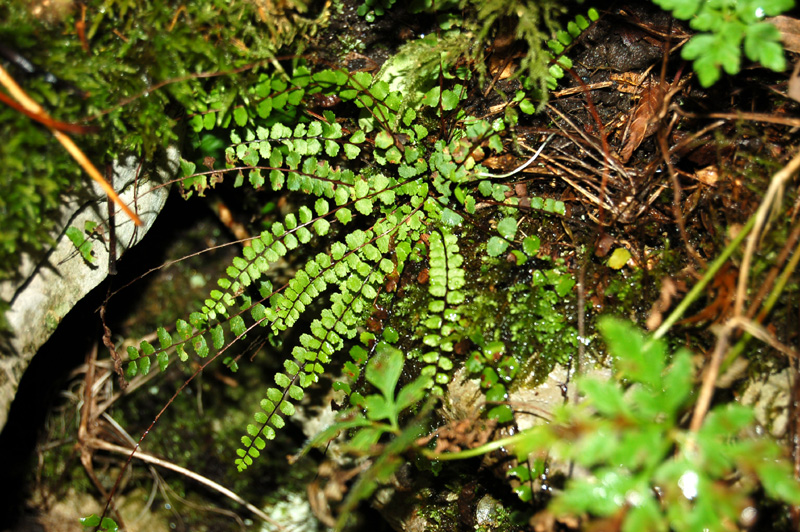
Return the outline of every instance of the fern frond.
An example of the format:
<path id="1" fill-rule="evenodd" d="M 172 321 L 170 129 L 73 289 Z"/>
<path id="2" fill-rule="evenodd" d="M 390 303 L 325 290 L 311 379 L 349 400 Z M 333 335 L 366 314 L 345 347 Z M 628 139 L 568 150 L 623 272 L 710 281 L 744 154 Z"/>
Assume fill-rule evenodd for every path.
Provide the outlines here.
<path id="1" fill-rule="evenodd" d="M 369 73 L 328 70 L 312 73 L 300 67 L 289 81 L 265 76 L 254 89 L 256 112 L 238 113 L 226 153 L 226 166 L 238 173 L 234 186 L 244 186 L 245 176 L 251 186 L 299 192 L 309 197 L 296 211 L 273 223 L 235 257 L 197 312 L 176 323 L 174 336 L 159 328 L 159 348 L 145 342 L 130 351 L 129 374 L 148 372 L 154 359 L 163 370 L 168 366 L 171 348 L 185 361 L 191 352 L 199 357 L 217 356 L 259 325 L 275 336 L 295 327 L 311 306 L 322 307 L 285 360 L 242 438 L 236 461 L 239 471 L 249 467 L 286 421 L 336 353 L 342 351 L 370 315 L 388 275 L 400 274 L 427 234 L 430 278 L 428 307 L 422 310 L 422 352 L 419 357 L 434 394 L 442 394 L 453 366 L 453 350 L 462 333 L 458 327 L 465 281 L 457 235 L 451 229 L 465 220 L 456 210 L 475 213 L 473 193 L 489 191 L 497 201 L 504 201 L 507 185 L 477 180 L 475 155 L 486 145 L 497 152 L 503 150 L 503 121 L 492 123 L 467 117 L 458 105 L 467 97 L 467 88 L 457 80 L 424 93 L 421 108 L 402 110 L 402 97 L 384 80 L 375 80 Z M 324 238 L 328 248 L 306 259 L 285 285 L 276 288 L 267 276 L 271 267 L 281 259 L 303 254 L 304 246 Z M 419 122 L 451 112 L 459 125 L 445 141 L 421 142 L 430 132 Z M 319 114 L 312 106 L 316 94 L 333 95 L 349 103 L 350 117 L 337 117 L 328 109 Z M 368 357 L 361 357 L 345 369 L 355 374 Z"/>
<path id="2" fill-rule="evenodd" d="M 452 354 L 455 342 L 459 339 L 457 323 L 460 317 L 458 306 L 464 302 L 465 296 L 461 290 L 465 283 L 465 273 L 462 267 L 463 258 L 460 252 L 456 235 L 444 229 L 437 228 L 429 235 L 429 293 L 432 298 L 429 303 L 427 317 L 423 323 L 425 330 L 423 341 L 426 352 L 419 357 L 426 366 L 422 370 L 422 374 L 431 377 L 430 386 L 433 392 L 438 395 L 444 395 L 443 386 L 449 382 L 449 372 L 453 369 Z"/>
<path id="3" fill-rule="evenodd" d="M 383 274 L 359 260 L 355 252 L 348 256 L 356 259 L 348 262 L 341 257 L 336 264 L 348 264 L 354 268 L 351 272 L 349 268 L 339 269 L 341 280 L 347 279 L 339 285 L 339 291 L 331 296 L 331 306 L 322 312 L 320 317 L 311 323 L 311 334 L 305 334 L 301 336 L 299 345 L 292 350 L 292 359 L 285 361 L 284 372 L 275 375 L 276 388 L 268 388 L 266 397 L 260 403 L 261 410 L 253 415 L 256 423 L 247 425 L 247 435 L 242 437 L 242 447 L 237 450 L 236 466 L 241 471 L 252 465 L 252 461 L 259 456 L 265 444 L 264 439 L 274 439 L 276 430 L 281 429 L 285 424 L 283 417 L 293 415 L 295 406 L 291 401 L 298 402 L 303 398 L 305 389 L 316 382 L 334 353 L 343 348 L 345 338 L 353 338 L 357 331 L 357 325 L 363 321 L 377 292 L 376 287 L 383 281 Z M 332 267 L 327 270 L 336 273 L 337 269 Z"/>

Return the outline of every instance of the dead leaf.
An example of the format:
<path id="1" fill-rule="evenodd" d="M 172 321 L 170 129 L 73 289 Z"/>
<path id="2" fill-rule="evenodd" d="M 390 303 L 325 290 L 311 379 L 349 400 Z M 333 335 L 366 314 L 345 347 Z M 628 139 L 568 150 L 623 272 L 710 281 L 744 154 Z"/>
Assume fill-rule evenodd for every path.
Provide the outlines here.
<path id="1" fill-rule="evenodd" d="M 616 243 L 616 239 L 610 235 L 606 233 L 602 233 L 596 240 L 595 249 L 595 256 L 600 257 L 605 257 L 608 253 L 613 245 Z"/>
<path id="2" fill-rule="evenodd" d="M 719 180 L 719 168 L 715 165 L 710 165 L 706 167 L 698 170 L 697 170 L 694 175 L 696 179 L 705 184 L 711 186 L 715 186 Z"/>
<path id="3" fill-rule="evenodd" d="M 659 327 L 663 320 L 663 314 L 670 308 L 672 301 L 678 294 L 678 288 L 673 279 L 669 277 L 664 277 L 662 282 L 659 300 L 653 304 L 646 322 L 646 326 L 649 331 L 653 331 Z"/>
<path id="4" fill-rule="evenodd" d="M 789 78 L 788 85 L 787 96 L 795 100 L 796 101 L 800 102 L 800 60 L 795 65 L 792 73 Z"/>
<path id="5" fill-rule="evenodd" d="M 429 435 L 418 439 L 417 444 L 421 446 L 427 445 L 432 439 L 436 438 L 435 453 L 456 452 L 466 449 L 471 449 L 486 444 L 493 433 L 497 424 L 496 420 L 477 420 L 469 417 L 469 419 L 455 420 L 448 424 L 441 427 Z"/>
<path id="6" fill-rule="evenodd" d="M 516 38 L 514 32 L 508 23 L 501 23 L 501 27 L 493 43 L 492 52 L 488 60 L 489 72 L 495 78 L 501 80 L 513 76 L 517 66 L 514 60 L 523 55 L 516 45 Z"/>
<path id="7" fill-rule="evenodd" d="M 800 53 L 800 20 L 792 17 L 780 15 L 776 17 L 766 18 L 765 22 L 771 23 L 777 27 L 781 34 L 781 39 L 786 50 L 791 52 Z"/>
<path id="8" fill-rule="evenodd" d="M 634 72 L 623 72 L 621 73 L 612 73 L 609 77 L 610 80 L 616 82 L 616 90 L 623 93 L 638 94 L 642 91 L 645 85 L 646 73 L 639 74 Z"/>
<path id="9" fill-rule="evenodd" d="M 725 264 L 720 270 L 711 282 L 708 292 L 708 298 L 710 301 L 707 306 L 694 315 L 686 318 L 678 322 L 678 326 L 693 323 L 708 322 L 715 324 L 723 321 L 732 313 L 738 275 L 738 270 L 734 267 Z"/>
<path id="10" fill-rule="evenodd" d="M 658 83 L 650 83 L 644 87 L 640 101 L 633 114 L 631 122 L 627 132 L 627 139 L 621 152 L 621 162 L 626 163 L 645 138 L 649 137 L 657 131 L 658 125 L 658 116 L 661 109 L 668 86 Z"/>

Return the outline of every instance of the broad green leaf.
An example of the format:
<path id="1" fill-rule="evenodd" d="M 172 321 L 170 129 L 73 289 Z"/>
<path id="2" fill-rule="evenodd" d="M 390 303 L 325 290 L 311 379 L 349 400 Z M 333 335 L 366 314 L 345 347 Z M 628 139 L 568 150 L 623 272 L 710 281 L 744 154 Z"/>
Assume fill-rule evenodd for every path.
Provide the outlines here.
<path id="1" fill-rule="evenodd" d="M 376 421 L 387 419 L 394 421 L 396 414 L 393 402 L 388 401 L 386 397 L 378 395 L 370 395 L 365 398 L 365 406 L 368 419 Z"/>
<path id="2" fill-rule="evenodd" d="M 459 225 L 463 222 L 464 218 L 452 210 L 448 208 L 444 208 L 441 213 L 441 222 L 446 225 L 451 227 L 455 227 Z"/>
<path id="3" fill-rule="evenodd" d="M 93 265 L 97 263 L 97 259 L 94 255 L 92 242 L 85 237 L 85 233 L 73 226 L 70 226 L 65 233 L 66 235 L 81 254 L 84 260 L 88 263 Z"/>
<path id="4" fill-rule="evenodd" d="M 235 122 L 239 127 L 243 127 L 247 124 L 248 118 L 248 114 L 246 108 L 242 106 L 234 108 L 233 117 Z"/>
<path id="5" fill-rule="evenodd" d="M 384 341 L 380 341 L 376 347 L 375 354 L 367 365 L 365 376 L 368 381 L 381 391 L 384 397 L 391 399 L 394 397 L 394 391 L 402 371 L 404 360 L 403 352 Z"/>
<path id="6" fill-rule="evenodd" d="M 442 92 L 441 102 L 443 111 L 450 111 L 454 109 L 458 106 L 460 99 L 459 95 L 455 92 L 450 90 L 446 90 Z"/>
<path id="7" fill-rule="evenodd" d="M 538 252 L 540 245 L 540 241 L 539 237 L 535 235 L 532 235 L 524 238 L 522 244 L 524 253 L 530 257 L 532 257 Z"/>

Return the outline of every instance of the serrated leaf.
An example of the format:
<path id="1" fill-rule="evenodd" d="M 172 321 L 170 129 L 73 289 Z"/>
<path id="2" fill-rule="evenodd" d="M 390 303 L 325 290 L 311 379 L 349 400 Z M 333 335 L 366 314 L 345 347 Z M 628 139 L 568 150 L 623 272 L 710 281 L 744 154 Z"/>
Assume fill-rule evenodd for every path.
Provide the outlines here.
<path id="1" fill-rule="evenodd" d="M 767 494 L 776 499 L 791 503 L 795 505 L 800 504 L 800 485 L 794 477 L 790 467 L 787 463 L 765 460 L 758 468 L 758 476 Z"/>
<path id="2" fill-rule="evenodd" d="M 580 380 L 579 388 L 585 395 L 587 400 L 602 414 L 607 417 L 626 416 L 628 413 L 628 408 L 625 402 L 621 391 L 615 382 L 604 382 L 597 379 L 588 378 Z"/>

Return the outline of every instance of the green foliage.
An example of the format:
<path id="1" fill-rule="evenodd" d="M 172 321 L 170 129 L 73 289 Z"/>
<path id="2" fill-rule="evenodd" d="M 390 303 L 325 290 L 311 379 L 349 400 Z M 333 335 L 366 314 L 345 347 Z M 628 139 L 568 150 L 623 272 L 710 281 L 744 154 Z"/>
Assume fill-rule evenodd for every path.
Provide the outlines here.
<path id="1" fill-rule="evenodd" d="M 364 0 L 364 3 L 358 7 L 357 12 L 359 16 L 363 16 L 367 22 L 374 22 L 376 16 L 381 16 L 394 5 L 396 0 Z"/>
<path id="2" fill-rule="evenodd" d="M 384 339 L 375 344 L 374 355 L 366 365 L 364 379 L 381 393 L 368 395 L 359 399 L 359 405 L 340 414 L 339 421 L 320 433 L 309 443 L 310 447 L 323 447 L 341 431 L 358 428 L 358 433 L 349 441 L 349 445 L 354 451 L 367 452 L 386 433 L 397 435 L 401 432 L 399 421 L 400 414 L 405 410 L 417 404 L 424 398 L 431 383 L 431 378 L 425 375 L 421 375 L 397 391 L 396 390 L 403 369 L 405 356 L 402 351 L 392 346 Z"/>
<path id="3" fill-rule="evenodd" d="M 118 525 L 112 518 L 106 517 L 101 518 L 95 514 L 91 514 L 90 516 L 80 518 L 81 525 L 85 528 L 91 528 L 105 532 L 118 532 Z"/>
<path id="4" fill-rule="evenodd" d="M 75 247 L 81 254 L 84 260 L 89 264 L 96 265 L 97 259 L 94 255 L 93 248 L 93 244 L 91 240 L 92 234 L 97 226 L 96 222 L 87 221 L 83 232 L 73 226 L 68 227 L 65 233 Z"/>
<path id="5" fill-rule="evenodd" d="M 219 356 L 258 325 L 274 336 L 295 327 L 309 308 L 319 309 L 268 389 L 243 438 L 236 462 L 240 470 L 250 466 L 295 410 L 295 405 L 367 320 L 376 300 L 392 297 L 381 293 L 388 276 L 401 276 L 409 260 L 428 262 L 428 299 L 417 330 L 419 344 L 408 352 L 421 363 L 426 385 L 440 396 L 454 366 L 453 348 L 465 330 L 461 321 L 465 281 L 458 229 L 475 204 L 474 193 L 489 191 L 495 200 L 509 206 L 499 227 L 508 245 L 516 247 L 516 198 L 505 198 L 508 185 L 479 178 L 486 170 L 476 164 L 474 155 L 484 147 L 501 151 L 504 122 L 489 123 L 466 115 L 459 105 L 469 91 L 459 80 L 426 91 L 420 109 L 404 108 L 400 95 L 390 90 L 389 83 L 364 72 L 349 73 L 343 70 L 312 71 L 301 65 L 288 80 L 280 75 L 262 75 L 242 93 L 253 103 L 229 123 L 231 144 L 225 149 L 226 165 L 235 172 L 234 185 L 302 193 L 310 198 L 296 212 L 288 214 L 247 244 L 241 256 L 235 258 L 197 313 L 176 322 L 173 335 L 159 328 L 158 348 L 143 340 L 139 348 L 129 347 L 128 375 L 147 374 L 155 363 L 163 372 L 171 362 L 167 353 L 174 349 L 182 361 L 192 352 L 199 357 Z M 275 287 L 265 275 L 278 260 L 299 256 L 304 261 L 286 285 Z M 352 108 L 355 114 L 335 116 L 332 111 L 305 113 L 316 97 L 335 95 Z M 210 184 L 194 173 L 195 164 L 184 160 L 184 194 L 201 193 Z M 445 138 L 430 142 L 426 123 L 446 117 L 457 121 Z M 369 357 L 356 348 L 344 371 L 356 377 Z M 563 203 L 537 198 L 542 212 L 563 213 Z M 351 403 L 366 407 L 361 395 L 344 381 L 337 388 L 351 394 Z M 197 133 L 217 127 L 196 117 L 189 123 Z M 520 246 L 532 255 L 539 247 L 530 236 Z M 381 410 L 375 398 L 368 418 Z M 563 297 L 572 285 L 553 291 Z M 528 257 L 514 249 L 524 262 Z"/>
<path id="6" fill-rule="evenodd" d="M 431 377 L 432 392 L 437 395 L 443 395 L 444 391 L 443 386 L 449 382 L 449 373 L 453 367 L 453 348 L 460 331 L 457 323 L 461 316 L 456 308 L 466 300 L 462 289 L 465 283 L 462 257 L 459 253 L 458 238 L 451 233 L 438 229 L 431 232 L 429 239 L 429 276 L 428 289 L 431 299 L 428 305 L 427 318 L 422 322 L 425 330 L 422 352 L 418 357 L 423 364 L 422 374 Z"/>
<path id="7" fill-rule="evenodd" d="M 785 71 L 786 64 L 779 32 L 775 26 L 762 20 L 766 17 L 779 15 L 794 7 L 794 0 L 736 0 L 720 1 L 698 0 L 652 0 L 661 8 L 670 11 L 677 19 L 688 20 L 692 28 L 703 33 L 694 36 L 682 49 L 682 58 L 693 61 L 693 67 L 701 84 L 705 87 L 713 85 L 720 77 L 720 67 L 728 74 L 737 74 L 740 69 L 742 44 L 747 58 L 775 71 Z"/>
<path id="8" fill-rule="evenodd" d="M 473 296 L 471 304 L 463 310 L 466 337 L 475 345 L 464 364 L 471 377 L 479 378 L 488 403 L 501 403 L 507 401 L 510 392 L 523 381 L 523 385 L 537 384 L 545 378 L 557 363 L 566 364 L 577 346 L 577 330 L 567 322 L 564 309 L 570 303 L 569 296 L 576 281 L 560 267 L 544 267 L 533 271 L 531 279 L 494 292 L 483 290 Z M 501 422 L 510 422 L 513 413 L 509 405 L 497 404 L 489 408 L 487 415 Z M 478 278 L 477 285 L 491 284 L 494 276 L 503 276 L 501 265 L 492 260 L 487 260 L 487 272 Z M 532 258 L 538 249 L 538 238 L 526 237 L 531 239 L 527 249 Z"/>
<path id="9" fill-rule="evenodd" d="M 296 193 L 296 210 L 273 222 L 234 259 L 196 312 L 157 332 L 157 345 L 146 341 L 128 349 L 127 376 L 146 375 L 154 365 L 166 372 L 174 351 L 179 359 L 219 357 L 259 327 L 272 339 L 281 339 L 288 330 L 302 328 L 242 437 L 235 464 L 240 471 L 254 464 L 312 386 L 349 344 L 351 359 L 342 364 L 345 377 L 333 387 L 348 396 L 350 407 L 310 445 L 323 446 L 344 430 L 347 450 L 376 458 L 347 493 L 343 516 L 393 474 L 430 426 L 423 398 L 442 396 L 457 363 L 479 380 L 489 406 L 487 415 L 503 424 L 514 420 L 507 396 L 517 386 L 540 380 L 575 351 L 579 337 L 564 316 L 575 282 L 560 262 L 538 257 L 540 241 L 520 219 L 520 205 L 506 176 L 491 176 L 477 163 L 487 151 L 503 152 L 505 131 L 516 119 L 489 121 L 470 116 L 464 108 L 473 85 L 471 73 L 453 67 L 463 54 L 471 23 L 468 17 L 461 29 L 416 40 L 404 49 L 416 72 L 405 93 L 392 85 L 402 68 L 388 68 L 379 75 L 335 69 L 313 71 L 300 62 L 291 74 L 258 72 L 242 78 L 233 92 L 217 87 L 190 102 L 189 126 L 199 147 L 220 153 L 216 176 L 197 173 L 196 162 L 182 161 L 183 195 L 202 194 L 226 175 L 233 176 L 233 187 Z M 572 481 L 552 504 L 554 511 L 604 516 L 622 515 L 625 530 L 720 528 L 722 522 L 735 519 L 756 482 L 777 499 L 798 503 L 800 495 L 774 444 L 740 434 L 752 419 L 747 409 L 728 406 L 713 410 L 698 433 L 685 432 L 678 421 L 691 402 L 692 369 L 687 351 L 677 352 L 669 364 L 665 347 L 616 322 L 606 321 L 600 326 L 615 362 L 617 381 L 581 380 L 584 403 L 562 409 L 552 425 L 523 432 L 507 442 L 523 460 L 545 448 L 586 468 L 589 476 Z M 543 37 L 527 26 L 541 14 L 537 5 L 520 4 L 530 17 L 520 16 L 517 36 L 529 42 L 528 68 L 549 60 L 551 70 L 530 75 L 514 99 L 525 114 L 535 112 L 537 80 L 550 84 L 572 66 L 563 54 L 567 46 L 598 17 L 596 10 L 578 17 L 543 50 L 532 45 Z M 398 286 L 424 305 L 397 304 L 396 319 L 405 320 L 403 332 L 381 324 L 362 331 L 375 308 L 394 304 Z M 479 36 L 510 11 L 501 2 L 469 3 L 471 16 L 483 21 Z M 566 216 L 565 203 L 549 198 L 529 197 L 530 212 L 556 218 Z M 545 469 L 541 457 L 510 472 L 525 484 Z M 295 268 L 287 283 L 274 286 L 269 271 L 284 259 Z M 336 111 L 320 110 L 316 102 L 332 96 L 343 101 Z M 733 472 L 748 480 L 745 489 L 725 483 Z M 412 361 L 405 385 L 399 388 L 406 358 Z M 393 2 L 365 2 L 376 13 Z M 492 212 L 477 210 L 478 200 L 497 206 Z M 523 501 L 534 497 L 528 486 L 517 490 Z M 468 346 L 466 360 L 456 354 L 456 345 Z M 236 371 L 236 360 L 228 356 L 225 363 Z"/>
<path id="10" fill-rule="evenodd" d="M 564 69 L 570 69 L 574 66 L 568 56 L 564 55 L 568 48 L 580 34 L 590 27 L 590 25 L 599 19 L 599 12 L 594 8 L 590 8 L 587 12 L 586 16 L 580 14 L 568 23 L 566 30 L 558 30 L 556 33 L 556 38 L 548 40 L 546 45 L 549 50 L 550 64 L 548 69 L 547 88 L 551 90 L 555 89 L 559 80 L 565 76 Z M 525 112 L 529 112 L 521 103 L 521 109 Z"/>
<path id="11" fill-rule="evenodd" d="M 411 14 L 425 13 L 435 16 L 441 30 L 445 32 L 444 39 L 460 42 L 454 52 L 442 57 L 445 67 L 454 65 L 459 58 L 465 57 L 471 59 L 481 76 L 486 75 L 483 54 L 484 44 L 496 35 L 497 31 L 509 32 L 528 47 L 527 54 L 522 58 L 520 67 L 529 85 L 525 89 L 536 89 L 535 101 L 542 101 L 546 93 L 545 86 L 551 83 L 553 73 L 560 70 L 559 64 L 566 68 L 572 67 L 568 59 L 559 57 L 551 67 L 548 63 L 554 58 L 544 47 L 549 32 L 554 33 L 558 30 L 555 18 L 565 10 L 563 4 L 555 1 L 525 2 L 509 2 L 505 0 L 447 0 L 443 1 L 423 0 L 413 0 L 405 6 Z M 357 12 L 369 22 L 382 15 L 395 4 L 395 0 L 364 0 Z M 580 16 L 568 24 L 569 35 L 578 29 L 577 33 L 589 26 L 584 24 L 586 17 Z M 592 9 L 589 16 L 598 14 Z M 557 77 L 563 76 L 562 69 Z M 514 24 L 509 29 L 506 24 Z M 467 39 L 458 39 L 460 35 Z"/>
<path id="12" fill-rule="evenodd" d="M 12 277 L 21 262 L 19 256 L 21 252 L 42 253 L 52 242 L 49 233 L 54 227 L 61 193 L 80 183 L 80 171 L 48 130 L 35 125 L 24 115 L 3 104 L 0 108 L 0 135 L 4 140 L 0 145 L 0 157 L 4 162 L 4 167 L 0 180 L 0 223 L 4 229 L 0 233 L 0 279 Z"/>
<path id="13" fill-rule="evenodd" d="M 506 353 L 506 344 L 501 341 L 484 342 L 482 338 L 478 338 L 480 349 L 472 352 L 465 366 L 471 374 L 480 376 L 481 387 L 486 390 L 486 400 L 490 403 L 507 401 L 507 386 L 517 375 L 519 366 L 514 357 Z M 487 413 L 487 417 L 494 419 L 502 423 L 510 422 L 513 418 L 513 410 L 507 404 L 501 404 L 491 408 Z"/>
<path id="14" fill-rule="evenodd" d="M 359 456 L 368 455 L 377 456 L 372 464 L 358 479 L 345 500 L 337 529 L 341 529 L 346 523 L 346 518 L 358 502 L 367 498 L 382 484 L 388 482 L 398 467 L 405 463 L 399 456 L 415 446 L 416 440 L 424 434 L 426 427 L 423 421 L 429 412 L 425 409 L 413 420 L 401 428 L 399 418 L 404 411 L 422 402 L 431 384 L 430 376 L 421 375 L 396 391 L 403 369 L 405 358 L 403 352 L 383 340 L 375 345 L 375 353 L 366 366 L 364 379 L 380 393 L 367 395 L 360 400 L 361 406 L 349 409 L 339 414 L 337 421 L 310 441 L 297 457 L 302 456 L 314 447 L 324 448 L 343 431 L 352 433 L 345 449 Z M 384 446 L 378 443 L 387 435 L 392 438 Z"/>
<path id="15" fill-rule="evenodd" d="M 161 147 L 178 140 L 175 104 L 191 113 L 203 113 L 204 120 L 224 124 L 244 104 L 237 89 L 258 74 L 252 70 L 294 39 L 298 31 L 313 29 L 314 22 L 288 12 L 264 14 L 254 2 L 191 2 L 179 9 L 171 3 L 124 0 L 98 1 L 86 2 L 86 50 L 75 28 L 82 21 L 81 8 L 69 2 L 62 8 L 39 8 L 27 2 L 5 2 L 0 7 L 0 41 L 14 53 L 18 53 L 37 69 L 34 74 L 11 62 L 5 68 L 52 117 L 63 122 L 95 126 L 100 133 L 76 136 L 75 141 L 98 167 L 125 152 L 148 157 Z M 52 243 L 50 237 L 63 195 L 79 191 L 86 177 L 48 130 L 12 108 L 2 104 L 0 114 L 3 141 L 0 152 L 4 165 L 0 183 L 3 194 L 0 200 L 0 280 L 14 275 L 22 252 L 40 253 Z M 234 75 L 218 75 L 211 90 L 206 80 L 196 77 L 197 73 L 217 74 L 237 68 L 244 70 Z M 305 1 L 297 0 L 281 3 L 299 13 L 307 11 Z"/>
<path id="16" fill-rule="evenodd" d="M 682 429 L 681 417 L 692 403 L 694 388 L 691 354 L 681 349 L 669 359 L 665 342 L 649 340 L 629 324 L 605 318 L 598 324 L 614 360 L 615 382 L 583 377 L 578 385 L 585 398 L 581 404 L 562 407 L 550 425 L 531 429 L 508 442 L 522 461 L 533 451 L 547 451 L 554 459 L 572 461 L 586 470 L 586 474 L 568 481 L 566 489 L 551 502 L 550 509 L 555 512 L 603 517 L 620 516 L 623 530 L 720 530 L 737 521 L 742 510 L 750 504 L 749 497 L 761 485 L 769 497 L 791 504 L 800 503 L 800 486 L 793 478 L 791 466 L 782 458 L 780 448 L 772 440 L 752 436 L 753 413 L 749 408 L 734 404 L 719 405 L 710 412 L 697 432 Z M 521 468 L 512 473 L 521 478 L 527 476 Z M 519 490 L 523 498 L 530 495 L 524 490 Z"/>

